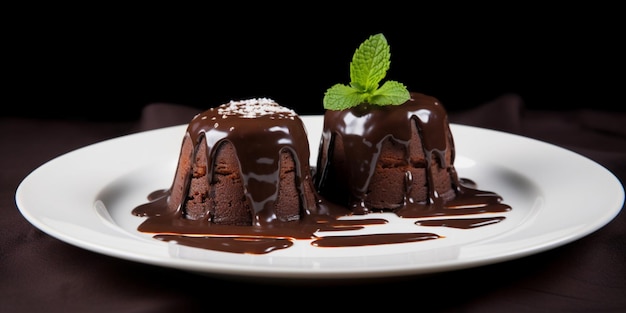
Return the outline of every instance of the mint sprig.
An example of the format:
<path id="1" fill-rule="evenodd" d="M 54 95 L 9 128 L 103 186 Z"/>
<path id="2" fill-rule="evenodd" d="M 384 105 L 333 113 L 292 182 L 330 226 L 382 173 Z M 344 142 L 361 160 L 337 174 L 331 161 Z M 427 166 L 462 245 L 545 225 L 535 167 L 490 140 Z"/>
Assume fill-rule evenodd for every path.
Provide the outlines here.
<path id="1" fill-rule="evenodd" d="M 350 85 L 336 84 L 329 88 L 324 95 L 323 104 L 325 109 L 332 110 L 342 110 L 357 106 L 363 103 L 382 106 L 387 105 L 399 105 L 409 100 L 410 95 L 407 89 L 403 84 L 396 81 L 385 81 L 381 87 L 379 84 L 385 77 L 390 65 L 390 48 L 383 34 L 377 34 L 371 36 L 361 44 L 354 54 L 350 66 Z"/>

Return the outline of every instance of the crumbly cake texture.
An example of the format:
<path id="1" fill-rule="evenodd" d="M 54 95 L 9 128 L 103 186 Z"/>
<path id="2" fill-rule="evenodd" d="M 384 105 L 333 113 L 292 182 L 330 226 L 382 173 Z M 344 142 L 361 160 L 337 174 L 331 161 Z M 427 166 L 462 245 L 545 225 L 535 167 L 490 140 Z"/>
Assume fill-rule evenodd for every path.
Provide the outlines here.
<path id="1" fill-rule="evenodd" d="M 254 98 L 245 100 L 233 100 L 198 114 L 189 123 L 186 136 L 183 140 L 177 171 L 168 202 L 170 209 L 174 211 L 180 208 L 187 219 L 198 220 L 207 220 L 213 223 L 227 225 L 248 225 L 257 224 L 257 220 L 267 220 L 265 214 L 281 221 L 290 221 L 299 219 L 304 211 L 314 211 L 316 204 L 312 179 L 310 172 L 308 143 L 304 126 L 295 111 L 279 104 L 270 98 Z M 277 126 L 283 131 L 274 131 Z"/>
<path id="2" fill-rule="evenodd" d="M 408 206 L 413 207 L 437 201 L 446 202 L 455 198 L 458 181 L 454 164 L 454 144 L 447 118 L 447 113 L 436 98 L 418 93 L 411 93 L 411 99 L 400 106 L 374 107 L 364 112 L 360 106 L 343 110 L 327 110 L 324 116 L 325 122 L 317 168 L 318 174 L 316 178 L 318 191 L 323 196 L 334 202 L 351 207 L 356 212 L 387 210 L 396 211 Z M 356 125 L 369 125 L 367 129 L 349 126 Z M 418 116 L 421 114 L 428 117 L 424 119 Z"/>

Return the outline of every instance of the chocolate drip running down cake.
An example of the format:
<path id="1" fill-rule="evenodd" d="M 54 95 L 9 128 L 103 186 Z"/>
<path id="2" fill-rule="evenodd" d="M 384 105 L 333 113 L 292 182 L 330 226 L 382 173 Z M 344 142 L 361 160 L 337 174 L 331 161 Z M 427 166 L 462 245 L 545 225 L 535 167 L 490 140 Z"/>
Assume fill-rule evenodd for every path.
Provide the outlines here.
<path id="1" fill-rule="evenodd" d="M 261 98 L 241 101 L 234 101 L 206 111 L 195 116 L 189 124 L 184 138 L 174 179 L 167 198 L 167 206 L 171 212 L 178 212 L 184 218 L 190 220 L 202 220 L 212 224 L 252 226 L 275 222 L 285 222 L 297 220 L 303 215 L 317 212 L 317 204 L 309 164 L 310 153 L 306 131 L 301 120 L 293 110 L 279 105 L 270 99 Z"/>
<path id="2" fill-rule="evenodd" d="M 195 117 L 191 122 L 181 152 L 181 163 L 177 172 L 169 201 L 170 210 L 179 206 L 188 219 L 205 219 L 216 224 L 256 225 L 276 219 L 283 221 L 297 220 L 306 210 L 314 209 L 315 200 L 312 196 L 312 187 L 308 160 L 309 156 L 307 137 L 302 124 L 295 112 L 279 105 L 269 99 L 256 99 L 249 101 L 231 102 L 226 105 L 211 109 Z"/>
<path id="3" fill-rule="evenodd" d="M 455 151 L 453 138 L 445 109 L 434 97 L 412 92 L 408 101 L 401 105 L 379 106 L 363 104 L 346 110 L 326 110 L 324 117 L 324 125 L 318 158 L 316 184 L 320 194 L 335 202 L 350 207 L 355 214 L 363 214 L 374 211 L 393 211 L 402 216 L 442 215 L 446 203 L 454 206 L 453 200 L 471 201 L 477 207 L 484 207 L 486 199 L 499 207 L 500 197 L 494 194 L 481 198 L 474 197 L 478 191 L 462 186 L 454 166 Z M 508 206 L 502 205 L 502 210 Z"/>

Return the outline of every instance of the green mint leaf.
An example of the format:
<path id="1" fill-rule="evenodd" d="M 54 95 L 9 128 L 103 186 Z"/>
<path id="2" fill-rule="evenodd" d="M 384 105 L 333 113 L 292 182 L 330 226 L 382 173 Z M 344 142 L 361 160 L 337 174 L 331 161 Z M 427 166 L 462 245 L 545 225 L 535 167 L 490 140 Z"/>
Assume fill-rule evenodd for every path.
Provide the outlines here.
<path id="1" fill-rule="evenodd" d="M 362 43 L 353 56 L 350 66 L 350 71 L 351 85 L 360 89 L 365 92 L 371 92 L 377 89 L 379 83 L 386 75 L 386 73 L 390 66 L 390 48 L 385 38 L 382 34 L 378 34 L 369 37 L 369 39 Z"/>
<path id="2" fill-rule="evenodd" d="M 323 101 L 324 108 L 331 110 L 342 110 L 357 106 L 363 103 L 367 103 L 380 106 L 387 105 L 399 105 L 409 100 L 410 95 L 406 87 L 401 83 L 394 81 L 385 81 L 381 87 L 380 83 L 385 77 L 387 72 L 390 67 L 390 48 L 383 34 L 377 34 L 371 36 L 357 48 L 353 56 L 350 66 L 350 77 L 351 81 L 349 85 L 338 84 L 334 85 L 326 91 Z"/>
<path id="3" fill-rule="evenodd" d="M 410 97 L 410 95 L 406 87 L 402 84 L 398 82 L 394 81 L 386 81 L 378 90 L 374 91 L 372 96 L 367 99 L 367 103 L 378 105 L 399 105 L 406 102 Z"/>
<path id="4" fill-rule="evenodd" d="M 350 108 L 356 106 L 361 103 L 365 101 L 365 95 L 357 90 L 346 85 L 336 84 L 327 90 L 323 100 L 324 108 L 331 110 L 342 110 Z"/>

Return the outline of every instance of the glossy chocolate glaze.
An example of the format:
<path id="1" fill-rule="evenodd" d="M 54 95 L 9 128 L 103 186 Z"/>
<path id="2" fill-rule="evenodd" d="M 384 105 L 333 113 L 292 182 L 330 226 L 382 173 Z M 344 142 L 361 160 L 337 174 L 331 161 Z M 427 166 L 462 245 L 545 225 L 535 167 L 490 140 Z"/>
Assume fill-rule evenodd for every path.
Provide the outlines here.
<path id="1" fill-rule="evenodd" d="M 404 150 L 408 152 L 414 123 L 420 138 L 426 162 L 424 167 L 428 178 L 428 201 L 421 201 L 411 198 L 410 193 L 412 174 L 408 170 L 405 174 L 405 189 L 397 191 L 403 193 L 402 207 L 390 209 L 401 217 L 415 217 L 470 214 L 508 211 L 511 207 L 501 203 L 501 197 L 493 192 L 483 191 L 469 187 L 474 183 L 469 180 L 462 182 L 459 178 L 453 165 L 455 156 L 454 143 L 450 129 L 447 112 L 436 98 L 418 93 L 411 93 L 411 98 L 400 106 L 382 106 L 362 105 L 342 111 L 326 111 L 324 118 L 324 125 L 318 158 L 316 181 L 316 187 L 320 194 L 329 198 L 340 198 L 335 194 L 339 189 L 335 186 L 325 187 L 330 173 L 337 170 L 332 163 L 335 140 L 340 137 L 344 146 L 347 170 L 349 199 L 343 205 L 348 205 L 354 214 L 366 214 L 372 210 L 367 206 L 369 185 L 372 178 L 385 140 L 392 140 L 394 144 L 404 146 Z M 447 170 L 455 195 L 452 200 L 447 201 L 435 191 L 432 169 L 435 162 L 439 168 Z M 405 163 L 410 163 L 410 155 L 406 152 Z"/>
<path id="2" fill-rule="evenodd" d="M 196 146 L 204 136 L 207 147 L 207 164 L 211 164 L 217 147 L 226 140 L 234 145 L 239 159 L 241 174 L 247 186 L 246 196 L 254 208 L 253 226 L 218 225 L 206 219 L 194 220 L 185 218 L 181 205 L 172 206 L 170 202 L 171 189 L 157 190 L 148 195 L 148 202 L 133 209 L 132 214 L 148 218 L 138 227 L 139 232 L 152 233 L 156 239 L 204 249 L 234 253 L 263 254 L 291 247 L 295 240 L 311 240 L 311 245 L 317 247 L 343 247 L 388 244 L 438 239 L 439 235 L 427 232 L 324 236 L 325 231 L 348 231 L 388 223 L 384 218 L 369 218 L 364 212 L 328 201 L 316 191 L 313 174 L 314 169 L 309 166 L 309 149 L 307 135 L 298 116 L 292 112 L 262 112 L 240 117 L 241 113 L 225 112 L 214 108 L 197 115 L 189 124 L 185 136 L 190 138 Z M 378 130 L 379 126 L 385 127 L 383 122 L 365 112 L 359 113 L 359 118 L 365 118 L 363 132 L 352 133 L 374 143 L 386 137 L 388 132 L 401 141 L 406 141 L 406 125 L 417 117 L 424 132 L 424 145 L 429 154 L 440 154 L 451 148 L 441 136 L 449 136 L 447 117 L 440 105 L 422 101 L 415 103 L 396 107 L 393 122 L 397 127 Z M 456 198 L 445 205 L 433 194 L 431 204 L 409 204 L 395 212 L 398 216 L 407 218 L 500 212 L 508 211 L 510 207 L 501 203 L 499 195 L 467 187 L 474 182 L 458 180 L 453 172 L 458 194 Z M 289 149 L 295 159 L 300 193 L 305 189 L 303 184 L 310 184 L 309 188 L 315 193 L 314 203 L 304 203 L 299 220 L 286 222 L 276 219 L 270 205 L 276 196 L 279 164 L 278 158 L 282 149 Z M 491 224 L 489 221 L 500 221 L 505 217 L 495 217 L 488 221 L 477 220 L 423 220 L 415 223 L 419 226 L 435 225 L 462 228 L 472 228 Z M 328 144 L 333 123 L 342 125 L 349 114 L 343 114 L 326 122 L 321 145 Z M 354 154 L 354 163 L 376 161 L 376 151 L 366 149 Z M 369 174 L 364 172 L 359 176 L 354 188 L 354 195 L 361 195 Z M 326 164 L 320 165 L 317 173 L 323 175 Z"/>
<path id="3" fill-rule="evenodd" d="M 367 201 L 369 186 L 382 151 L 383 141 L 390 139 L 395 143 L 404 146 L 404 151 L 409 151 L 409 145 L 412 135 L 412 123 L 416 124 L 427 163 L 425 167 L 429 178 L 429 183 L 433 181 L 430 166 L 436 156 L 441 168 L 449 168 L 451 175 L 456 182 L 456 174 L 452 165 L 446 163 L 446 153 L 450 153 L 451 164 L 454 160 L 454 146 L 448 143 L 452 141 L 446 112 L 436 99 L 419 93 L 411 93 L 411 98 L 400 106 L 380 106 L 364 104 L 349 109 L 338 111 L 327 110 L 324 116 L 324 125 L 318 158 L 316 184 L 320 193 L 334 196 L 335 186 L 325 188 L 330 172 L 337 172 L 338 168 L 332 163 L 336 140 L 341 137 L 344 149 L 347 170 L 341 175 L 347 175 L 349 199 L 347 203 L 355 213 L 367 213 L 368 209 Z M 439 197 L 434 191 L 433 187 L 429 186 L 430 203 L 440 202 Z M 404 195 L 406 204 L 413 202 L 408 196 L 408 190 L 400 190 Z M 410 185 L 411 174 L 407 172 L 405 185 Z M 408 165 L 410 155 L 406 152 L 405 161 Z"/>
<path id="4" fill-rule="evenodd" d="M 416 225 L 423 226 L 436 226 L 456 228 L 463 229 L 467 229 L 480 227 L 497 223 L 505 219 L 505 217 L 501 216 L 494 216 L 496 217 L 472 218 L 451 218 L 441 219 L 419 220 L 415 222 Z"/>

